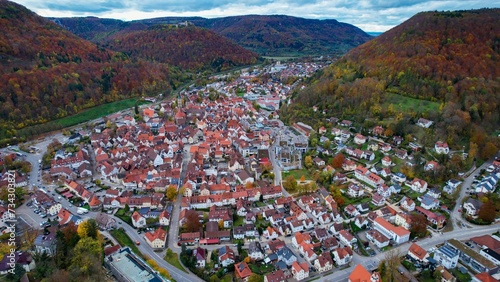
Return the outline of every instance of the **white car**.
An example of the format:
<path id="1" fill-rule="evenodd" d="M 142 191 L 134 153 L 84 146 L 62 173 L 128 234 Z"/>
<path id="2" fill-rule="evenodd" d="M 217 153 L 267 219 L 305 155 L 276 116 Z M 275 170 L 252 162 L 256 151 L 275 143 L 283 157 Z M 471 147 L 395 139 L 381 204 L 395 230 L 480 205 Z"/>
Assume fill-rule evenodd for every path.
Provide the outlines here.
<path id="1" fill-rule="evenodd" d="M 491 165 L 486 169 L 487 172 L 491 172 L 496 168 L 492 165 Z"/>

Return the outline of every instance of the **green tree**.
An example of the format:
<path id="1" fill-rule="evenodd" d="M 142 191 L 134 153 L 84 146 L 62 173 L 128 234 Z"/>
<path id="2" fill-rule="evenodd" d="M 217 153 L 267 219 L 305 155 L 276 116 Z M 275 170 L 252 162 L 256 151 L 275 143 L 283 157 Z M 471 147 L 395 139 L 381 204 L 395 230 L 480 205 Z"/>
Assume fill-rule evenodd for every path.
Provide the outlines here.
<path id="1" fill-rule="evenodd" d="M 25 269 L 19 264 L 15 263 L 14 273 L 8 272 L 8 273 L 5 278 L 6 280 L 4 281 L 9 281 L 16 282 L 21 281 L 22 276 L 26 273 Z"/>
<path id="2" fill-rule="evenodd" d="M 264 281 L 264 277 L 261 275 L 254 273 L 248 278 L 248 282 L 262 282 Z"/>

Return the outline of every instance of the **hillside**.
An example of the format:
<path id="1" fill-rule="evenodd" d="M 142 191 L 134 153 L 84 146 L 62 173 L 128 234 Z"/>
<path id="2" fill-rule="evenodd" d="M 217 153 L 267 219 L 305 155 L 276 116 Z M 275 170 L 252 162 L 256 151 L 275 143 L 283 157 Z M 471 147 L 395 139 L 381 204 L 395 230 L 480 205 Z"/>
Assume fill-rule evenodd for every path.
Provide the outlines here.
<path id="1" fill-rule="evenodd" d="M 179 83 L 180 74 L 165 64 L 147 62 L 143 60 L 131 60 L 122 53 L 112 52 L 97 46 L 93 43 L 83 40 L 52 22 L 39 16 L 20 5 L 7 1 L 0 1 L 0 136 L 1 144 L 8 143 L 11 138 L 26 137 L 19 134 L 18 130 L 29 125 L 37 124 L 76 113 L 85 108 L 145 93 L 164 91 Z"/>
<path id="2" fill-rule="evenodd" d="M 308 54 L 343 54 L 349 50 L 371 39 L 371 37 L 355 26 L 330 19 L 324 20 L 307 19 L 281 15 L 270 16 L 258 15 L 250 15 L 246 16 L 242 16 L 219 18 L 203 20 L 192 20 L 195 24 L 209 28 L 233 40 L 242 46 L 263 55 L 293 54 L 297 53 Z"/>
<path id="3" fill-rule="evenodd" d="M 489 142 L 498 144 L 498 139 L 491 136 L 500 123 L 500 70 L 499 65 L 500 39 L 500 9 L 484 9 L 482 10 L 447 12 L 430 12 L 420 13 L 398 26 L 368 42 L 352 50 L 330 68 L 310 86 L 295 97 L 296 103 L 284 110 L 282 114 L 289 122 L 300 120 L 319 126 L 326 118 L 320 113 L 324 110 L 327 116 L 355 119 L 367 128 L 375 124 L 381 124 L 389 128 L 391 133 L 407 136 L 422 136 L 419 141 L 430 144 L 437 139 L 445 140 L 455 148 L 469 147 L 474 143 L 483 151 Z M 413 123 L 421 116 L 435 121 L 435 126 L 424 134 L 412 126 L 404 126 Z M 314 113 L 311 106 L 318 106 L 320 110 Z"/>
<path id="4" fill-rule="evenodd" d="M 351 25 L 333 20 L 316 20 L 285 16 L 267 16 L 249 15 L 247 16 L 239 16 L 209 19 L 198 17 L 170 17 L 149 19 L 127 22 L 89 17 L 85 18 L 52 18 L 52 20 L 78 35 L 94 42 L 104 42 L 107 37 L 117 33 L 125 33 L 132 30 L 143 29 L 147 26 L 162 24 L 175 24 L 187 21 L 199 27 L 204 27 L 232 40 L 238 44 L 261 55 L 336 54 L 341 54 L 373 38 L 361 30 Z"/>
<path id="5" fill-rule="evenodd" d="M 151 26 L 145 30 L 129 31 L 125 32 L 121 31 L 110 36 L 103 41 L 102 46 L 111 50 L 123 52 L 133 58 L 170 64 L 185 69 L 199 70 L 204 69 L 214 70 L 218 72 L 228 69 L 235 66 L 253 64 L 257 61 L 258 55 L 239 46 L 233 42 L 207 29 L 192 26 L 182 27 L 176 27 L 164 24 L 160 24 Z"/>

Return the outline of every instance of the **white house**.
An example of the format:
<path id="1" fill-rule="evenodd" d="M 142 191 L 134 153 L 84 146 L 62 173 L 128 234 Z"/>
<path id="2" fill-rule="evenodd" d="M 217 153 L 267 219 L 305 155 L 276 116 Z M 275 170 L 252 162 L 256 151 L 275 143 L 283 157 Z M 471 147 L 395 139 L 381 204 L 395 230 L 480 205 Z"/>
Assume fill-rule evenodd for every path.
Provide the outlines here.
<path id="1" fill-rule="evenodd" d="M 435 144 L 435 151 L 439 154 L 448 154 L 449 152 L 449 147 L 447 143 L 446 142 L 438 141 Z"/>
<path id="2" fill-rule="evenodd" d="M 303 262 L 299 264 L 299 263 L 295 261 L 295 262 L 292 263 L 292 274 L 294 278 L 298 281 L 300 281 L 309 277 L 309 267 L 307 263 L 308 262 Z"/>
<path id="3" fill-rule="evenodd" d="M 388 238 L 393 240 L 395 243 L 400 244 L 404 243 L 409 241 L 410 235 L 410 231 L 407 230 L 402 227 L 393 225 L 381 217 L 377 217 L 374 221 L 374 229 L 378 231 Z"/>

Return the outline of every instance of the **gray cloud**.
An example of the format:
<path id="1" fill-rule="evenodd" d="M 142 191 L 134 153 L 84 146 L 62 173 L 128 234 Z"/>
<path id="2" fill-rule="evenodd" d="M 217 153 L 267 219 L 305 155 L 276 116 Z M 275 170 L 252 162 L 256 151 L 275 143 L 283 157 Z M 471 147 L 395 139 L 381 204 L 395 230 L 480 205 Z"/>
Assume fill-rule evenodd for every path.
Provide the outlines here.
<path id="1" fill-rule="evenodd" d="M 334 19 L 357 26 L 366 31 L 385 31 L 401 23 L 417 13 L 422 11 L 443 10 L 475 9 L 487 7 L 492 8 L 500 8 L 500 0 L 491 0 L 487 3 L 482 0 L 463 0 L 459 1 L 445 0 L 299 0 L 249 0 L 243 1 L 223 0 L 111 0 L 13 0 L 43 16 L 65 17 L 78 16 L 93 16 L 128 20 L 149 18 L 165 16 L 199 16 L 208 18 L 252 14 L 281 14 L 307 18 L 324 19 Z"/>

